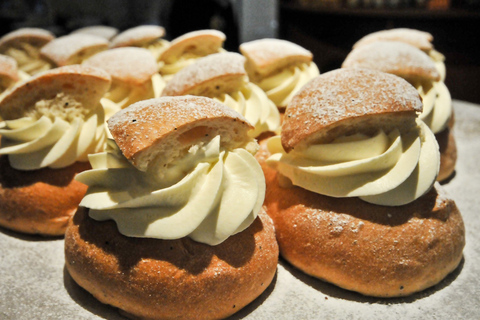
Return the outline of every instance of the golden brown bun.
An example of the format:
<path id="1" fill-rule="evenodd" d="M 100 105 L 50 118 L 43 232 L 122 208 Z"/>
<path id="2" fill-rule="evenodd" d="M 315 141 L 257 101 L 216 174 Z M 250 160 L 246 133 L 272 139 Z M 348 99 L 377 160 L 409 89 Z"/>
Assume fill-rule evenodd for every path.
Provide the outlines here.
<path id="1" fill-rule="evenodd" d="M 221 146 L 227 149 L 232 149 L 245 145 L 251 140 L 247 133 L 252 127 L 245 118 L 233 110 L 210 98 L 191 96 L 182 96 L 178 97 L 164 97 L 137 102 L 118 112 L 108 120 L 108 127 L 119 148 L 127 159 L 140 170 L 145 171 L 153 158 L 166 164 L 184 154 L 180 154 L 192 145 L 201 141 L 209 141 L 217 135 L 221 135 Z"/>
<path id="2" fill-rule="evenodd" d="M 440 132 L 435 135 L 437 141 L 439 145 L 440 153 L 440 168 L 439 173 L 437 177 L 437 181 L 443 181 L 450 177 L 454 173 L 457 157 L 457 151 L 455 139 L 451 127 L 447 127 L 447 128 Z"/>
<path id="3" fill-rule="evenodd" d="M 185 238 L 174 240 L 145 239 L 126 237 L 120 234 L 113 221 L 99 222 L 89 218 L 86 208 L 79 208 L 66 232 L 65 241 L 66 268 L 75 281 L 100 301 L 121 309 L 131 317 L 146 319 L 214 319 L 225 318 L 241 309 L 260 295 L 270 284 L 276 271 L 278 256 L 278 250 L 273 225 L 269 217 L 262 211 L 252 225 L 242 232 L 232 236 L 218 246 L 210 246 Z"/>
<path id="4" fill-rule="evenodd" d="M 244 67 L 245 59 L 241 54 L 230 52 L 223 52 L 209 55 L 199 59 L 193 64 L 184 68 L 174 75 L 172 79 L 167 84 L 162 93 L 163 96 L 176 96 L 189 94 L 198 96 L 215 97 L 222 93 L 227 93 L 237 90 L 248 81 L 247 74 Z"/>
<path id="5" fill-rule="evenodd" d="M 370 296 L 383 297 L 396 297 L 409 295 L 437 284 L 458 266 L 462 258 L 462 251 L 465 244 L 465 229 L 461 215 L 454 202 L 439 190 L 439 185 L 423 196 L 410 204 L 398 207 L 389 207 L 373 205 L 356 198 L 333 198 L 314 193 L 298 187 L 288 188 L 279 187 L 275 171 L 263 165 L 266 174 L 267 192 L 264 206 L 274 222 L 281 255 L 294 266 L 308 274 L 346 289 Z"/>
<path id="6" fill-rule="evenodd" d="M 376 41 L 399 41 L 407 43 L 416 47 L 424 51 L 427 51 L 433 49 L 433 37 L 430 33 L 418 30 L 406 28 L 394 28 L 396 29 L 383 30 L 369 34 L 359 40 L 354 44 L 353 49 Z"/>
<path id="7" fill-rule="evenodd" d="M 40 54 L 42 58 L 49 61 L 58 67 L 69 65 L 78 64 L 97 53 L 107 49 L 109 44 L 108 40 L 101 37 L 92 35 L 78 33 L 80 34 L 72 34 L 60 37 L 53 40 L 40 49 Z"/>
<path id="8" fill-rule="evenodd" d="M 219 52 L 226 38 L 225 34 L 217 30 L 198 30 L 196 31 L 192 31 L 172 40 L 168 48 L 160 55 L 160 60 L 169 63 L 177 59 L 185 53 L 191 53 L 198 56 L 205 56 L 210 54 Z"/>
<path id="9" fill-rule="evenodd" d="M 373 70 L 361 69 L 338 69 L 321 75 L 313 79 L 298 92 L 287 107 L 282 128 L 282 144 L 287 153 L 299 144 L 306 145 L 314 143 L 328 142 L 341 135 L 346 135 L 356 132 L 370 133 L 368 130 L 375 130 L 383 129 L 387 131 L 394 127 L 401 131 L 410 129 L 411 126 L 415 126 L 416 113 L 422 110 L 422 102 L 417 90 L 405 80 L 397 76 Z"/>
<path id="10" fill-rule="evenodd" d="M 352 50 L 347 56 L 341 68 L 366 68 L 394 74 L 408 80 L 421 79 L 439 81 L 441 77 L 433 61 L 427 54 L 416 47 L 403 42 L 395 41 L 378 41 L 358 47 Z"/>
<path id="11" fill-rule="evenodd" d="M 72 65 L 49 70 L 45 72 L 40 73 L 26 81 L 15 87 L 6 95 L 0 103 L 0 116 L 6 120 L 17 119 L 23 117 L 27 111 L 34 107 L 36 102 L 42 100 L 52 99 L 60 93 L 63 93 L 81 103 L 85 109 L 94 109 L 97 105 L 99 100 L 107 91 L 110 86 L 111 78 L 106 72 L 100 69 L 78 65 Z"/>
<path id="12" fill-rule="evenodd" d="M 311 62 L 313 58 L 313 54 L 311 52 L 296 44 L 285 40 L 277 39 L 261 39 L 244 43 L 240 45 L 239 50 L 247 59 L 246 68 L 250 76 L 256 79 L 259 77 L 263 77 L 277 72 L 291 65 Z"/>
<path id="13" fill-rule="evenodd" d="M 128 29 L 120 33 L 113 38 L 110 45 L 111 48 L 123 47 L 132 46 L 136 46 L 140 47 L 144 44 L 156 39 L 163 37 L 165 34 L 165 30 L 163 27 L 154 25 L 143 25 Z"/>
<path id="14" fill-rule="evenodd" d="M 157 65 L 155 59 L 150 52 L 146 49 L 134 47 L 125 47 L 123 48 L 119 48 L 107 50 L 96 54 L 84 62 L 82 65 L 99 68 L 104 70 L 111 75 L 113 82 L 119 82 L 136 86 L 141 85 L 150 80 L 153 75 L 157 72 Z"/>
<path id="15" fill-rule="evenodd" d="M 37 28 L 22 28 L 17 30 L 16 30 L 9 33 L 0 38 L 0 53 L 4 53 L 8 49 L 13 47 L 15 48 L 19 48 L 23 42 L 33 46 L 33 47 L 40 48 L 55 38 L 55 36 L 49 31 L 43 29 Z"/>
<path id="16" fill-rule="evenodd" d="M 78 205 L 86 193 L 87 186 L 74 180 L 76 174 L 90 168 L 90 164 L 78 162 L 63 169 L 52 169 L 46 168 L 33 171 L 21 171 L 13 169 L 9 164 L 7 156 L 0 156 L 0 226 L 19 232 L 49 236 L 56 236 L 63 235 L 70 219 L 77 209 Z"/>

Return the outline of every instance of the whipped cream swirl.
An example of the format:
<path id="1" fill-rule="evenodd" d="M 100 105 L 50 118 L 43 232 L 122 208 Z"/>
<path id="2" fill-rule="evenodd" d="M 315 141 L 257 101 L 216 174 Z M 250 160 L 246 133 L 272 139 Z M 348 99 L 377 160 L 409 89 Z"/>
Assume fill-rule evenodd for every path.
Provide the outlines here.
<path id="1" fill-rule="evenodd" d="M 2 140 L 0 155 L 8 155 L 11 166 L 19 170 L 35 170 L 46 167 L 53 168 L 61 168 L 66 167 L 78 161 L 88 161 L 88 154 L 103 150 L 105 142 L 104 114 L 103 109 L 100 105 L 93 110 L 86 112 L 79 109 L 78 103 L 67 98 L 62 93 L 52 100 L 44 100 L 37 102 L 35 110 L 22 118 L 3 121 L 1 125 L 0 133 Z M 59 108 L 67 109 L 60 113 Z M 70 107 L 63 107 L 66 103 Z"/>
<path id="2" fill-rule="evenodd" d="M 265 191 L 265 183 L 262 170 L 252 154 L 241 148 L 230 151 L 220 149 L 220 135 L 207 143 L 192 146 L 185 156 L 164 168 L 157 168 L 154 164 L 145 172 L 140 171 L 131 165 L 123 156 L 114 142 L 110 140 L 107 152 L 91 155 L 90 160 L 93 169 L 79 174 L 75 179 L 89 186 L 87 193 L 80 205 L 89 208 L 89 213 L 92 218 L 99 221 L 114 219 L 121 234 L 132 237 L 167 239 L 178 239 L 187 236 L 198 242 L 214 245 L 221 243 L 230 236 L 246 229 L 255 219 L 263 203 Z"/>
<path id="3" fill-rule="evenodd" d="M 299 89 L 312 79 L 319 75 L 319 70 L 315 63 L 311 62 L 312 63 L 304 63 L 300 65 L 287 68 L 278 73 L 266 77 L 258 81 L 255 81 L 258 86 L 267 93 L 268 98 L 274 102 L 279 107 L 283 107 L 287 106 Z"/>
<path id="4" fill-rule="evenodd" d="M 443 81 L 433 82 L 435 81 L 423 81 L 421 82 L 413 83 L 422 98 L 423 106 L 423 110 L 419 117 L 420 119 L 424 121 L 435 134 L 440 132 L 446 128 L 453 113 L 451 94 Z"/>
<path id="5" fill-rule="evenodd" d="M 367 202 L 388 206 L 397 206 L 409 203 L 420 197 L 432 187 L 438 174 L 440 157 L 436 140 L 432 132 L 421 120 L 417 120 L 418 127 L 405 134 L 401 134 L 396 129 L 388 133 L 381 131 L 372 137 L 361 134 L 341 137 L 328 144 L 313 145 L 303 148 L 296 148 L 287 154 L 282 148 L 280 137 L 274 137 L 268 140 L 268 148 L 272 154 L 267 160 L 267 164 L 277 170 L 283 179 L 279 181 L 285 187 L 289 183 L 317 193 L 333 197 L 358 197 Z"/>
<path id="6" fill-rule="evenodd" d="M 257 85 L 251 83 L 247 83 L 237 91 L 215 97 L 214 99 L 224 104 L 244 116 L 255 128 L 248 133 L 252 137 L 258 137 L 261 133 L 269 131 L 274 132 L 280 129 L 280 114 L 276 106 Z"/>

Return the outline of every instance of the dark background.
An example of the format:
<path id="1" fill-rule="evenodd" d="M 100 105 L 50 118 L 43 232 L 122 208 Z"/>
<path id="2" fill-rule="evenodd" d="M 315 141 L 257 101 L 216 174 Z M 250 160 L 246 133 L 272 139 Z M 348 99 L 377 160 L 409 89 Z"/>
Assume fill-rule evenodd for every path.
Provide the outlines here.
<path id="1" fill-rule="evenodd" d="M 404 27 L 419 29 L 433 34 L 435 48 L 446 56 L 447 74 L 446 83 L 453 98 L 480 104 L 480 0 L 277 0 L 243 0 L 247 1 L 264 1 L 270 6 L 274 5 L 277 15 L 272 21 L 256 21 L 263 26 L 271 26 L 273 36 L 292 41 L 312 51 L 316 62 L 322 73 L 339 68 L 355 42 L 368 33 L 385 29 Z M 141 24 L 154 24 L 164 26 L 167 32 L 166 39 L 171 40 L 189 31 L 211 28 L 223 31 L 228 36 L 224 47 L 230 51 L 238 51 L 238 45 L 242 42 L 241 29 L 247 27 L 238 11 L 242 6 L 242 0 L 82 0 L 75 1 L 53 0 L 0 0 L 0 35 L 21 27 L 38 27 L 50 30 L 59 37 L 81 27 L 92 25 L 106 25 L 115 27 L 121 31 Z"/>

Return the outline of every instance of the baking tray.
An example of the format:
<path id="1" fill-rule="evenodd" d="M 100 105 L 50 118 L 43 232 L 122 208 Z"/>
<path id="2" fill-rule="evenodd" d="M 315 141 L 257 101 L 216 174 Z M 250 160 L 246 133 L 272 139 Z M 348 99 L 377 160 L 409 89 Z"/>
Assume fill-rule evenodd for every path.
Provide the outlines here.
<path id="1" fill-rule="evenodd" d="M 444 186 L 447 191 L 455 200 L 463 216 L 466 227 L 466 246 L 464 250 L 464 258 L 459 267 L 439 284 L 429 289 L 405 298 L 397 299 L 387 299 L 371 298 L 347 291 L 303 274 L 281 259 L 273 282 L 259 298 L 230 319 L 480 319 L 480 216 L 477 211 L 480 206 L 480 171 L 479 167 L 480 147 L 480 105 L 454 100 L 454 108 L 456 121 L 454 131 L 458 149 L 458 160 L 455 174 Z M 28 236 L 0 229 L 0 319 L 124 319 L 115 308 L 102 304 L 74 283 L 64 268 L 63 239 Z"/>

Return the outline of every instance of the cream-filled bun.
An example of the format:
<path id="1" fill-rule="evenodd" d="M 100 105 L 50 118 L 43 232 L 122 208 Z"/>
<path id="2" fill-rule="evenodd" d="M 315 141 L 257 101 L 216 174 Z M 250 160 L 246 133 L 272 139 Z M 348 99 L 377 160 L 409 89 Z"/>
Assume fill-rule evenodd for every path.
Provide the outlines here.
<path id="1" fill-rule="evenodd" d="M 117 28 L 111 26 L 99 25 L 92 25 L 94 26 L 90 26 L 79 28 L 71 32 L 71 34 L 87 34 L 101 37 L 107 39 L 105 40 L 110 40 L 114 37 L 120 32 Z"/>
<path id="2" fill-rule="evenodd" d="M 438 184 L 433 187 L 438 170 L 439 152 L 433 133 L 416 117 L 422 106 L 417 90 L 402 79 L 393 75 L 365 69 L 341 69 L 326 73 L 314 79 L 298 93 L 287 108 L 281 137 L 268 140 L 260 158 L 265 160 L 262 165 L 266 178 L 267 190 L 264 208 L 274 221 L 281 254 L 287 260 L 305 273 L 347 289 L 371 296 L 384 297 L 406 296 L 434 285 L 455 269 L 461 260 L 465 239 L 465 231 L 462 218 L 453 200 L 446 196 Z"/>
<path id="3" fill-rule="evenodd" d="M 0 103 L 0 115 L 4 119 L 0 127 L 0 133 L 2 140 L 0 151 L 0 225 L 19 232 L 46 235 L 63 235 L 69 219 L 76 210 L 87 189 L 86 185 L 74 180 L 76 174 L 90 167 L 86 155 L 103 150 L 105 142 L 103 111 L 99 101 L 110 85 L 110 77 L 104 71 L 76 65 L 53 69 L 37 75 L 10 90 Z"/>
<path id="4" fill-rule="evenodd" d="M 66 268 L 75 281 L 102 302 L 117 307 L 131 317 L 146 319 L 215 319 L 224 318 L 238 311 L 256 298 L 268 287 L 274 276 L 278 259 L 278 249 L 272 222 L 262 209 L 265 189 L 265 182 L 261 168 L 253 156 L 257 143 L 246 133 L 253 128 L 241 115 L 213 100 L 205 97 L 183 96 L 179 97 L 165 97 L 138 102 L 114 115 L 108 122 L 113 138 L 106 153 L 94 155 L 90 158 L 93 169 L 78 175 L 77 179 L 90 187 L 66 233 L 65 240 Z"/>
<path id="5" fill-rule="evenodd" d="M 159 59 L 161 53 L 169 46 L 169 42 L 163 38 L 165 35 L 165 30 L 163 27 L 155 25 L 141 25 L 126 30 L 120 33 L 113 38 L 110 45 L 111 48 L 128 47 L 138 47 L 146 49 L 152 54 L 156 61 Z"/>
<path id="6" fill-rule="evenodd" d="M 279 107 L 285 108 L 300 88 L 312 79 L 319 75 L 319 69 L 313 61 L 313 53 L 296 44 L 285 40 L 275 39 L 260 39 L 241 44 L 239 48 L 241 53 L 247 58 L 246 69 L 251 80 L 266 92 L 268 97 Z"/>
<path id="7" fill-rule="evenodd" d="M 42 58 L 52 63 L 55 67 L 59 67 L 68 65 L 79 64 L 95 54 L 104 50 L 108 49 L 109 41 L 101 37 L 92 35 L 79 33 L 80 34 L 71 34 L 60 37 L 53 40 L 46 45 L 39 51 Z"/>
<path id="8" fill-rule="evenodd" d="M 438 178 L 439 182 L 447 178 L 454 172 L 457 154 L 455 141 L 452 130 L 453 122 L 453 109 L 451 96 L 434 63 L 424 52 L 415 47 L 403 42 L 393 41 L 377 41 L 360 46 L 349 53 L 342 65 L 343 68 L 368 68 L 394 74 L 405 79 L 415 86 L 422 98 L 423 104 L 423 112 L 419 117 L 427 124 L 436 136 L 441 147 L 442 165 Z"/>
<path id="9" fill-rule="evenodd" d="M 378 41 L 398 41 L 406 43 L 416 47 L 425 52 L 434 62 L 437 69 L 440 74 L 442 82 L 446 78 L 445 56 L 433 48 L 433 35 L 427 32 L 419 30 L 406 28 L 395 28 L 393 29 L 378 31 L 367 35 L 359 40 L 354 44 L 353 48 L 357 48 L 363 45 Z"/>
<path id="10" fill-rule="evenodd" d="M 167 84 L 162 95 L 167 96 L 193 95 L 210 97 L 220 102 L 243 115 L 255 128 L 248 133 L 253 137 L 257 137 L 261 134 L 267 132 L 274 132 L 278 130 L 280 126 L 280 115 L 276 106 L 257 85 L 250 82 L 248 76 L 244 67 L 245 63 L 245 58 L 237 53 L 226 52 L 209 55 L 198 59 L 195 63 L 184 68 L 174 75 Z"/>
<path id="11" fill-rule="evenodd" d="M 14 86 L 19 81 L 28 79 L 29 75 L 24 72 L 18 69 L 16 60 L 8 56 L 0 54 L 0 99 L 1 101 L 2 94 L 8 89 Z"/>
<path id="12" fill-rule="evenodd" d="M 193 63 L 199 58 L 216 53 L 225 52 L 223 45 L 226 39 L 226 36 L 222 31 L 206 29 L 208 30 L 200 30 L 189 32 L 172 40 L 170 44 L 161 54 L 159 58 L 159 69 L 161 74 L 167 81 L 170 80 L 173 75 L 185 67 Z"/>
<path id="13" fill-rule="evenodd" d="M 102 100 L 102 104 L 105 110 L 105 118 L 107 119 L 116 112 L 138 101 L 159 97 L 165 86 L 165 82 L 158 72 L 156 62 L 154 58 L 147 49 L 132 47 L 124 47 L 107 50 L 99 53 L 86 60 L 83 65 L 100 68 L 109 73 L 112 78 L 112 84 L 109 90 Z"/>
<path id="14" fill-rule="evenodd" d="M 29 74 L 33 75 L 39 72 L 47 70 L 51 68 L 51 64 L 40 57 L 40 49 L 55 38 L 55 35 L 46 30 L 38 28 L 22 28 L 6 34 L 0 38 L 0 53 L 12 57 L 17 61 L 18 67 L 20 70 Z"/>

